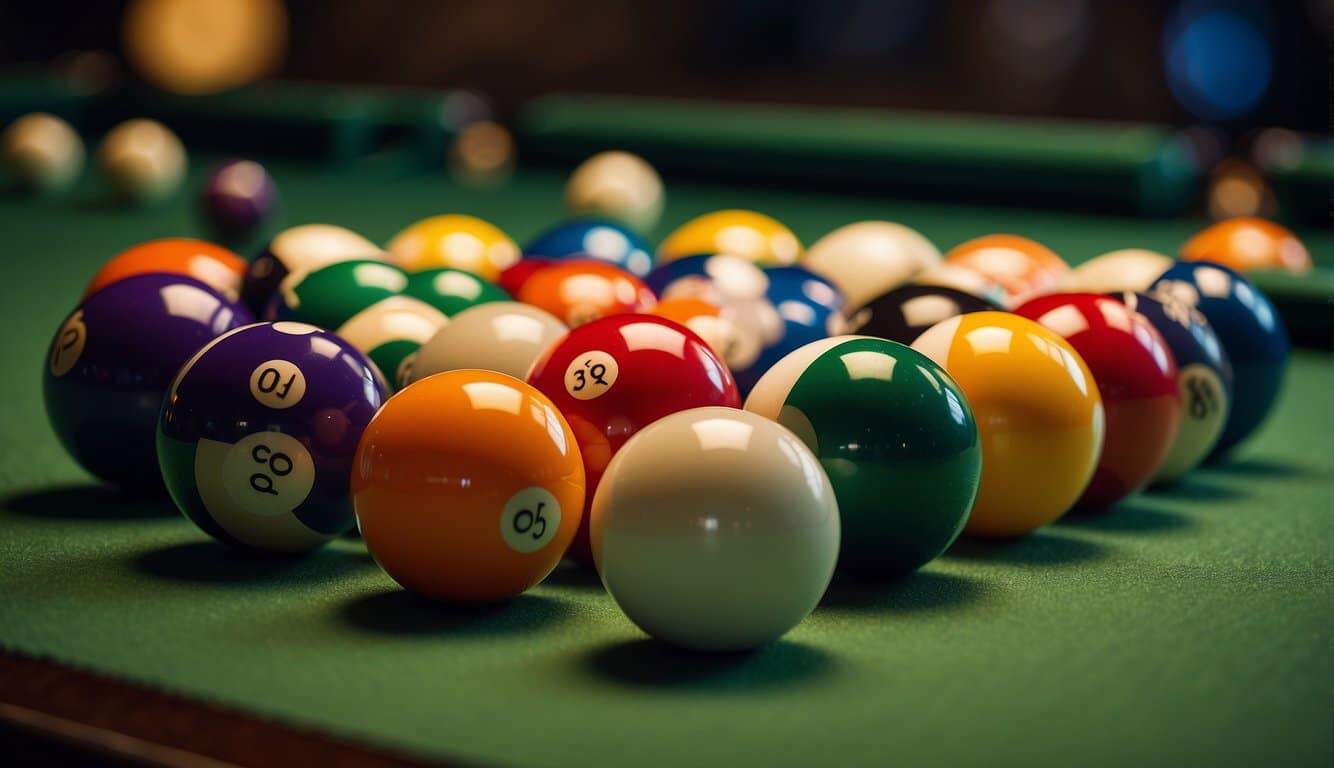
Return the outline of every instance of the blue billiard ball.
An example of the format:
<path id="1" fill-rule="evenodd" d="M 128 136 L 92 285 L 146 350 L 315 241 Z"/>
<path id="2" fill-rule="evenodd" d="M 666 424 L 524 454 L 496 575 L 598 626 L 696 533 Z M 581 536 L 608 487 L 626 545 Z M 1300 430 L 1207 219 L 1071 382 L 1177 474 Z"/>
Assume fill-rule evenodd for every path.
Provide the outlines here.
<path id="1" fill-rule="evenodd" d="M 1197 309 L 1211 325 L 1232 365 L 1234 380 L 1232 404 L 1222 435 L 1209 457 L 1216 459 L 1254 433 L 1272 409 L 1284 379 L 1290 350 L 1289 339 L 1281 319 L 1270 301 L 1245 277 L 1223 266 L 1208 262 L 1177 262 L 1153 283 L 1148 292 L 1161 299 L 1178 301 Z"/>
<path id="2" fill-rule="evenodd" d="M 733 371 L 742 392 L 748 392 L 763 374 L 789 353 L 811 342 L 843 333 L 845 325 L 842 313 L 844 298 L 841 292 L 828 280 L 802 267 L 796 266 L 771 267 L 763 270 L 767 283 L 765 298 L 774 308 L 782 321 L 781 334 L 765 345 L 754 364 L 742 371 Z"/>
<path id="3" fill-rule="evenodd" d="M 576 258 L 594 258 L 617 266 L 640 278 L 646 277 L 653 268 L 652 250 L 644 238 L 624 225 L 606 219 L 588 218 L 564 222 L 540 234 L 523 249 L 524 257 L 557 260 Z"/>

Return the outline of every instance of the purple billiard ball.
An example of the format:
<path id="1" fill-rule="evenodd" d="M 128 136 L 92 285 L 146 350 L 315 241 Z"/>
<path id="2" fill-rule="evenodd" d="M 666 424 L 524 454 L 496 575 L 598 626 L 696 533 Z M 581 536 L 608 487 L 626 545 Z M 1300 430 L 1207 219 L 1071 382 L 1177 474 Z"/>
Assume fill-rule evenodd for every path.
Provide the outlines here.
<path id="1" fill-rule="evenodd" d="M 217 338 L 185 364 L 168 391 L 157 427 L 157 455 L 163 479 L 175 503 L 187 517 L 215 539 L 242 549 L 292 553 L 310 550 L 349 530 L 355 523 L 349 487 L 354 457 L 362 432 L 387 396 L 387 384 L 366 357 L 338 336 L 299 322 L 249 324 Z"/>
<path id="2" fill-rule="evenodd" d="M 202 282 L 183 275 L 154 273 L 125 278 L 91 295 L 64 320 L 52 340 L 44 366 L 43 389 L 47 416 L 64 448 L 88 472 L 109 483 L 135 491 L 161 491 L 161 479 L 156 466 L 154 432 L 165 391 L 181 366 L 200 348 L 221 334 L 253 321 L 249 312 Z"/>
<path id="3" fill-rule="evenodd" d="M 236 159 L 224 162 L 213 171 L 205 185 L 201 201 L 204 216 L 217 235 L 225 239 L 243 238 L 259 230 L 275 213 L 278 203 L 277 188 L 269 174 L 259 163 L 250 160 Z"/>

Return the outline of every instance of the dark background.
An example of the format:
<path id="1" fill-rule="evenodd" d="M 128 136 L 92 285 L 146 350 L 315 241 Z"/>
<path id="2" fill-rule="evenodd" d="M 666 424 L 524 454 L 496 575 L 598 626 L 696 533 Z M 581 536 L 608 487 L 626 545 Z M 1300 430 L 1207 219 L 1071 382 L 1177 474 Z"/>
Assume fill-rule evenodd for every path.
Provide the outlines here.
<path id="1" fill-rule="evenodd" d="M 467 3 L 438 0 L 291 0 L 291 42 L 281 78 L 340 82 L 478 88 L 492 97 L 503 116 L 534 94 L 564 90 L 899 107 L 989 113 L 1139 120 L 1180 124 L 1207 122 L 1241 133 L 1264 125 L 1327 132 L 1330 122 L 1330 35 L 1333 0 L 1181 0 L 1177 2 L 1098 2 L 1087 0 L 770 0 L 621 2 L 616 0 L 476 0 Z M 126 3 L 92 0 L 46 0 L 0 3 L 0 66 L 49 61 L 72 50 L 119 50 L 120 22 Z"/>

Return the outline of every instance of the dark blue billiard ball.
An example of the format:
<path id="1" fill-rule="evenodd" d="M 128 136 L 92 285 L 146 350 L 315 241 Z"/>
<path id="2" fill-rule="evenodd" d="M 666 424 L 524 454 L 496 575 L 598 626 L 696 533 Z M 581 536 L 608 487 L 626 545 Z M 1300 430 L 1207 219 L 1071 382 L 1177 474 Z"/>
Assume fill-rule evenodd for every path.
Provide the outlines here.
<path id="1" fill-rule="evenodd" d="M 63 321 L 52 340 L 44 366 L 43 391 L 47 415 L 61 444 L 80 465 L 102 480 L 129 490 L 161 490 L 154 448 L 154 430 L 166 390 L 179 369 L 200 348 L 219 335 L 252 321 L 250 313 L 201 281 L 179 274 L 152 273 L 122 279 L 92 294 Z"/>
<path id="2" fill-rule="evenodd" d="M 1149 294 L 1167 301 L 1174 300 L 1196 308 L 1211 325 L 1232 365 L 1234 382 L 1231 406 L 1222 435 L 1209 457 L 1218 458 L 1251 435 L 1272 409 L 1284 379 L 1290 350 L 1288 335 L 1276 310 L 1267 298 L 1247 279 L 1226 267 L 1208 262 L 1177 262 L 1150 285 Z"/>
<path id="3" fill-rule="evenodd" d="M 653 267 L 652 250 L 647 242 L 638 234 L 624 225 L 605 219 L 589 218 L 572 220 L 558 225 L 540 234 L 523 249 L 524 257 L 557 260 L 576 258 L 592 258 L 613 264 L 640 278 L 647 276 Z"/>
<path id="4" fill-rule="evenodd" d="M 748 392 L 765 372 L 789 353 L 808 343 L 843 333 L 845 322 L 841 312 L 844 304 L 843 295 L 830 281 L 802 267 L 796 266 L 784 266 L 763 269 L 766 280 L 765 299 L 775 310 L 782 323 L 780 333 L 766 344 L 754 364 L 741 370 L 732 371 L 743 394 Z"/>
<path id="5" fill-rule="evenodd" d="M 354 457 L 362 432 L 386 397 L 386 385 L 366 357 L 336 335 L 300 322 L 251 324 L 215 339 L 182 368 L 166 397 L 157 429 L 157 456 L 163 479 L 177 507 L 206 533 L 232 546 L 271 552 L 300 552 L 317 547 L 355 525 L 349 485 Z"/>

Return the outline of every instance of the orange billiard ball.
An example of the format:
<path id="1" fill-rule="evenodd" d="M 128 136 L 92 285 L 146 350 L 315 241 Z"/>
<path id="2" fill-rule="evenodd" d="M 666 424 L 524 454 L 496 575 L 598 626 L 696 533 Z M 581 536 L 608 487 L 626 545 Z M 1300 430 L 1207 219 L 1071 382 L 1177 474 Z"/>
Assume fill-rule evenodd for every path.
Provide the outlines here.
<path id="1" fill-rule="evenodd" d="M 579 259 L 559 262 L 537 270 L 519 288 L 517 295 L 519 301 L 544 309 L 572 328 L 600 318 L 614 315 L 646 312 L 656 304 L 656 297 L 639 278 L 615 266 L 591 259 Z"/>
<path id="2" fill-rule="evenodd" d="M 1263 219 L 1251 217 L 1239 217 L 1218 222 L 1195 235 L 1182 247 L 1181 258 L 1186 261 L 1211 261 L 1243 273 L 1255 270 L 1283 270 L 1298 274 L 1309 272 L 1313 266 L 1309 251 L 1293 233 L 1279 224 Z"/>
<path id="3" fill-rule="evenodd" d="M 585 495 L 585 477 L 580 450 L 568 424 L 549 399 L 530 385 L 504 374 L 479 370 L 457 370 L 434 375 L 411 384 L 388 401 L 367 426 L 358 449 L 351 484 L 358 524 L 368 550 L 383 569 L 402 586 L 427 598 L 460 603 L 494 602 L 514 597 L 540 582 L 555 568 L 580 527 Z"/>
<path id="4" fill-rule="evenodd" d="M 153 273 L 179 274 L 195 278 L 235 301 L 238 297 L 247 266 L 245 260 L 230 250 L 207 241 L 189 238 L 168 238 L 144 242 L 122 252 L 104 264 L 87 285 L 84 292 L 84 298 L 113 283 L 137 275 Z"/>
<path id="5" fill-rule="evenodd" d="M 1007 234 L 994 234 L 973 239 L 956 246 L 945 255 L 945 263 L 969 268 L 1000 284 L 1004 292 L 1003 302 L 1007 306 L 1016 306 L 1029 298 L 1055 290 L 1059 281 L 1070 269 L 1066 262 L 1048 247 L 1028 238 Z"/>

